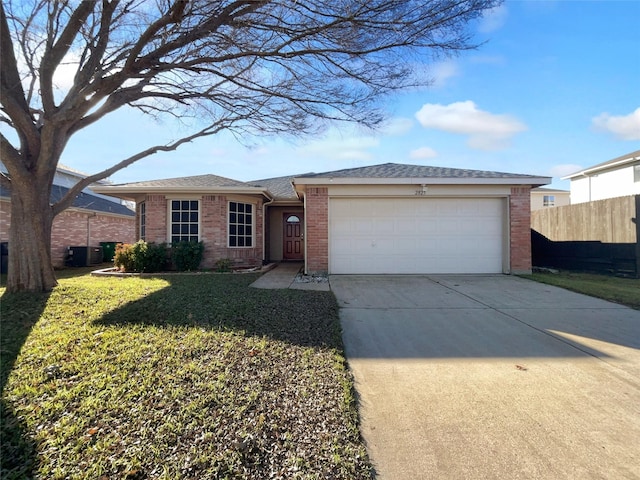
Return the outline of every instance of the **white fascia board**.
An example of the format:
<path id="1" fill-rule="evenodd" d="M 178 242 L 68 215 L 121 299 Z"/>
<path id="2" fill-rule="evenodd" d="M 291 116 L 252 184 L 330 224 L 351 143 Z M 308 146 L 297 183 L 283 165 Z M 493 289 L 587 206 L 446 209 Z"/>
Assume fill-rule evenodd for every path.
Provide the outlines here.
<path id="1" fill-rule="evenodd" d="M 345 177 L 333 178 L 328 177 L 324 178 L 296 178 L 293 180 L 294 186 L 311 185 L 412 185 L 501 185 L 525 185 L 538 186 L 550 184 L 552 181 L 552 177 L 519 177 L 497 178 L 454 178 L 450 177 L 444 178 L 433 177 L 425 178 L 351 178 Z"/>
<path id="2" fill-rule="evenodd" d="M 199 194 L 203 195 L 212 194 L 225 194 L 229 193 L 251 195 L 262 195 L 269 200 L 273 200 L 273 196 L 267 190 L 259 188 L 243 187 L 212 187 L 208 188 L 198 187 L 178 187 L 156 186 L 143 187 L 137 186 L 126 186 L 107 185 L 103 186 L 93 186 L 92 189 L 95 192 L 122 198 L 133 198 L 137 195 L 153 193 L 154 194 L 186 194 L 190 195 Z"/>
<path id="3" fill-rule="evenodd" d="M 564 180 L 585 176 L 590 176 L 601 171 L 616 169 L 617 167 L 621 167 L 634 162 L 640 160 L 640 156 L 631 156 L 615 162 L 607 162 L 607 163 L 585 169 L 560 178 Z"/>

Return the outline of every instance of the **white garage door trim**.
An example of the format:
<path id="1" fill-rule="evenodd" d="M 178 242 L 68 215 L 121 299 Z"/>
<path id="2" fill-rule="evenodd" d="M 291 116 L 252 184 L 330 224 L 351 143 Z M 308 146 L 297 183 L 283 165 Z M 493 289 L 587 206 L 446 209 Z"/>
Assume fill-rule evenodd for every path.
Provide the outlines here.
<path id="1" fill-rule="evenodd" d="M 504 272 L 506 236 L 505 230 L 506 204 L 504 198 L 329 198 L 329 268 L 331 274 L 397 274 L 450 273 L 500 273 Z"/>

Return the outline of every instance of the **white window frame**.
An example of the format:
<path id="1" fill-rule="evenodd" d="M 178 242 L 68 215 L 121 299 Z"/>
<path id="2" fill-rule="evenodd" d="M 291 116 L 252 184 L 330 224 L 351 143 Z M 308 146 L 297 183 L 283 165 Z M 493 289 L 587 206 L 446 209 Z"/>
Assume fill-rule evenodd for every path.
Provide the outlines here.
<path id="1" fill-rule="evenodd" d="M 255 230 L 256 232 L 255 225 L 257 211 L 257 207 L 255 203 L 235 200 L 229 200 L 227 206 L 227 216 L 226 220 L 227 224 L 227 248 L 236 248 L 240 249 L 255 248 L 255 237 L 256 239 Z M 239 204 L 251 206 L 251 221 L 250 225 L 245 222 L 241 223 L 237 221 L 232 225 L 231 218 L 232 213 L 236 213 L 236 215 L 246 215 L 246 213 L 236 212 L 231 211 L 231 204 Z M 232 245 L 231 239 L 232 235 L 231 231 L 234 224 L 237 227 L 242 227 L 251 226 L 251 232 L 250 236 L 245 233 L 241 234 L 237 233 L 233 234 L 236 238 L 236 240 L 241 237 L 244 239 L 249 238 L 251 242 L 251 245 Z"/>
<path id="2" fill-rule="evenodd" d="M 146 241 L 146 202 L 145 201 L 138 203 L 139 213 L 139 229 L 140 239 Z"/>
<path id="3" fill-rule="evenodd" d="M 548 207 L 555 206 L 555 195 L 544 195 L 543 198 L 543 205 L 544 207 Z"/>
<path id="4" fill-rule="evenodd" d="M 172 198 L 167 200 L 167 214 L 168 218 L 167 225 L 167 233 L 168 243 L 175 243 L 172 237 L 177 236 L 181 237 L 185 235 L 190 237 L 195 235 L 190 233 L 186 234 L 173 234 L 173 227 L 174 223 L 173 216 L 174 211 L 173 206 L 173 202 L 184 202 L 190 202 L 189 207 L 191 207 L 191 202 L 197 202 L 197 222 L 188 221 L 184 222 L 181 220 L 178 222 L 180 225 L 185 224 L 190 225 L 194 224 L 197 225 L 197 239 L 191 239 L 188 241 L 201 241 L 201 222 L 202 214 L 201 216 L 202 207 L 200 199 L 190 198 Z M 187 210 L 182 211 L 182 203 L 180 203 L 180 208 L 177 213 L 183 214 L 184 213 L 193 213 L 190 208 Z"/>

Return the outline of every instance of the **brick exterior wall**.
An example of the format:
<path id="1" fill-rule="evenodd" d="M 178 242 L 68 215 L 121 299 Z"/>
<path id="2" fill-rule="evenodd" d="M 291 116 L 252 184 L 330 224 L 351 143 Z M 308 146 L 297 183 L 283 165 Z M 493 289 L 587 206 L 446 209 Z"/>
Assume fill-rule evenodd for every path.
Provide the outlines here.
<path id="1" fill-rule="evenodd" d="M 64 266 L 68 246 L 86 246 L 88 241 L 89 246 L 99 246 L 101 242 L 134 242 L 136 238 L 135 231 L 135 218 L 118 215 L 75 209 L 67 209 L 55 218 L 52 226 L 51 245 L 52 264 L 56 267 Z M 3 200 L 0 204 L 0 241 L 4 242 L 8 240 L 10 221 L 11 223 L 10 202 Z"/>
<path id="2" fill-rule="evenodd" d="M 306 220 L 306 267 L 307 273 L 328 272 L 328 246 L 329 242 L 328 209 L 328 189 L 325 187 L 311 187 L 306 190 L 305 198 Z"/>
<path id="3" fill-rule="evenodd" d="M 219 259 L 232 259 L 234 266 L 246 267 L 262 266 L 263 254 L 263 202 L 261 198 L 244 199 L 234 198 L 233 200 L 254 204 L 254 231 L 253 240 L 254 244 L 252 248 L 229 248 L 227 235 L 228 229 L 228 206 L 229 198 L 224 195 L 204 195 L 199 198 L 200 202 L 200 238 L 205 247 L 201 268 L 213 268 Z M 147 242 L 164 243 L 169 241 L 168 234 L 168 199 L 163 195 L 147 195 L 144 201 L 146 202 L 145 225 Z M 137 218 L 137 232 L 139 236 L 139 218 Z M 138 213 L 141 208 L 137 208 Z"/>
<path id="4" fill-rule="evenodd" d="M 512 274 L 524 274 L 531 273 L 532 269 L 531 246 L 531 222 L 530 201 L 531 195 L 529 186 L 512 187 L 509 199 L 509 208 L 510 216 L 509 220 L 510 236 L 510 269 Z"/>

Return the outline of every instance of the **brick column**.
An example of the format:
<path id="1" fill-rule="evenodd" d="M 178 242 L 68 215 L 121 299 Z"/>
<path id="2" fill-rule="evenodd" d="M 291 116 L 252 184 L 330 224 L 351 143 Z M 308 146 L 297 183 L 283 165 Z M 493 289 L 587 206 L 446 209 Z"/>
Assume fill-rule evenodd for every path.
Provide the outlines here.
<path id="1" fill-rule="evenodd" d="M 509 198 L 510 226 L 510 270 L 512 274 L 526 274 L 531 273 L 532 269 L 531 246 L 531 222 L 530 199 L 530 186 L 524 186 L 522 187 L 513 187 Z"/>
<path id="2" fill-rule="evenodd" d="M 311 273 L 328 272 L 328 189 L 325 187 L 311 187 L 306 190 L 305 199 L 306 243 L 306 267 L 307 273 Z"/>
<path id="3" fill-rule="evenodd" d="M 150 195 L 152 194 L 146 196 L 146 219 L 145 217 L 146 225 L 146 241 L 158 243 L 168 242 L 170 239 L 167 238 L 167 201 L 165 195 Z"/>

